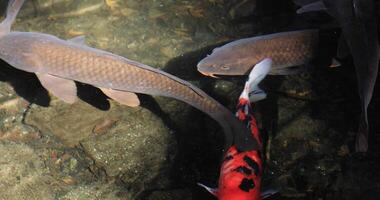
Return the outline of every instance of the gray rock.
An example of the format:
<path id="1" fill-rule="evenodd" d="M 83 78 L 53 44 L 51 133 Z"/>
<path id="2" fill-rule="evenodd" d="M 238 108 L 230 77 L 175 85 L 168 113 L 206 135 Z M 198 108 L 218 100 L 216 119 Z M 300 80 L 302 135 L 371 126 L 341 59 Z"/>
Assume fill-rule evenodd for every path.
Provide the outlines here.
<path id="1" fill-rule="evenodd" d="M 75 188 L 70 191 L 63 196 L 57 199 L 62 200 L 95 200 L 93 199 L 99 200 L 97 199 L 117 200 L 121 199 L 126 200 L 132 200 L 132 198 L 124 195 L 123 198 L 118 197 L 118 188 L 116 187 L 112 184 L 102 183 L 98 182 L 90 185 L 82 185 Z"/>
<path id="2" fill-rule="evenodd" d="M 168 169 L 168 165 L 171 161 L 169 158 L 174 156 L 174 152 L 177 147 L 172 134 L 159 118 L 149 111 L 145 109 L 140 109 L 130 113 L 127 108 L 120 117 L 120 121 L 115 124 L 107 134 L 92 136 L 81 142 L 85 151 L 95 162 L 97 166 L 104 169 L 108 176 L 113 177 L 121 177 L 122 181 L 134 190 L 139 192 L 143 189 L 147 189 L 147 185 L 151 182 L 161 173 Z"/>

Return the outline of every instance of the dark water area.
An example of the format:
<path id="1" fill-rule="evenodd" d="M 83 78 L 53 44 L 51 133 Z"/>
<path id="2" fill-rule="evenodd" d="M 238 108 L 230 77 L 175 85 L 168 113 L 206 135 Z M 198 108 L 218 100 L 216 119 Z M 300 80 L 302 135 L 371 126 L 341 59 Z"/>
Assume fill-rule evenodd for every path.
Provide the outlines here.
<path id="1" fill-rule="evenodd" d="M 223 77 L 216 79 L 204 76 L 197 71 L 196 64 L 215 48 L 236 39 L 284 31 L 314 28 L 321 28 L 319 54 L 310 64 L 304 73 L 286 76 L 268 76 L 260 86 L 269 94 L 266 99 L 254 105 L 255 113 L 264 141 L 264 163 L 263 187 L 280 191 L 267 199 L 327 200 L 380 199 L 379 171 L 380 145 L 379 84 L 376 84 L 373 98 L 369 107 L 369 151 L 365 154 L 355 153 L 354 145 L 360 107 L 355 71 L 351 57 L 341 61 L 341 67 L 328 67 L 335 53 L 340 29 L 322 25 L 332 19 L 323 13 L 298 16 L 296 12 L 297 6 L 288 0 L 185 0 L 181 1 L 167 0 L 138 1 L 134 0 L 32 0 L 26 2 L 11 30 L 48 33 L 64 39 L 85 35 L 86 45 L 111 52 L 162 70 L 192 83 L 233 111 L 245 80 L 245 76 Z M 1 61 L 0 76 L 0 187 L 0 199 L 134 199 L 161 200 L 184 199 L 210 200 L 215 198 L 196 184 L 201 183 L 216 188 L 224 149 L 223 132 L 217 123 L 205 114 L 186 104 L 173 99 L 158 96 L 138 95 L 142 105 L 135 108 L 127 107 L 107 98 L 99 89 L 89 85 L 77 83 L 79 101 L 71 105 L 60 101 L 43 88 L 34 74 L 20 71 Z M 8 1 L 0 1 L 2 14 Z"/>

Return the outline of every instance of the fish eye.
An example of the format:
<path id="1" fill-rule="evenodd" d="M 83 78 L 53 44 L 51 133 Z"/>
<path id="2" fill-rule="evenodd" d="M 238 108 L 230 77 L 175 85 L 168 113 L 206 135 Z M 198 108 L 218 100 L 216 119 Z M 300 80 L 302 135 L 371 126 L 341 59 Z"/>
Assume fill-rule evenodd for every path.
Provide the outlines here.
<path id="1" fill-rule="evenodd" d="M 222 65 L 221 68 L 221 69 L 226 71 L 231 69 L 230 68 L 230 67 L 226 65 Z"/>

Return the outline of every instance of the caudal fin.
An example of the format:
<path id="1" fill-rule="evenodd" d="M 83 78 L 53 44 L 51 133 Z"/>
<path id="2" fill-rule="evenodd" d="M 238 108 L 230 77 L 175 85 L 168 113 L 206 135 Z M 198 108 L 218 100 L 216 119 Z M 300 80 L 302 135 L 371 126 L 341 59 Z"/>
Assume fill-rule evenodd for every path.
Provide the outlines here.
<path id="1" fill-rule="evenodd" d="M 241 98 L 249 99 L 251 103 L 252 102 L 256 102 L 266 98 L 266 94 L 263 90 L 258 87 L 258 85 L 265 77 L 269 72 L 271 69 L 272 64 L 272 60 L 268 58 L 266 58 L 259 63 L 255 65 L 250 73 L 247 81 L 246 81 L 244 89 L 240 97 Z"/>
<path id="2" fill-rule="evenodd" d="M 327 10 L 327 9 L 324 3 L 322 2 L 324 1 L 318 1 L 305 5 L 304 5 L 299 9 L 296 11 L 298 15 L 299 14 L 306 13 L 306 12 L 321 11 Z"/>
<path id="3" fill-rule="evenodd" d="M 9 0 L 9 1 L 6 13 L 6 17 L 0 25 L 0 36 L 10 32 L 11 26 L 12 24 L 15 20 L 18 13 L 22 6 L 25 1 L 26 0 Z"/>

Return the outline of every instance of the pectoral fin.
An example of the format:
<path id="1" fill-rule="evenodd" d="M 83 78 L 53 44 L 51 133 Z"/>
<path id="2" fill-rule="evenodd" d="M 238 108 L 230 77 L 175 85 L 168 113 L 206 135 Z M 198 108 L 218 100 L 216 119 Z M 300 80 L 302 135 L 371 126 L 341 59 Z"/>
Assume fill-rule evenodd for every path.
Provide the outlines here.
<path id="1" fill-rule="evenodd" d="M 86 36 L 82 35 L 80 36 L 79 36 L 72 38 L 68 40 L 67 41 L 77 44 L 85 45 L 85 37 Z"/>
<path id="2" fill-rule="evenodd" d="M 37 76 L 41 83 L 43 87 L 53 94 L 55 96 L 67 103 L 73 103 L 76 101 L 77 97 L 77 91 L 76 86 L 74 81 L 54 76 L 53 75 L 36 73 Z"/>
<path id="3" fill-rule="evenodd" d="M 140 104 L 140 102 L 136 94 L 134 93 L 124 91 L 120 91 L 106 88 L 100 88 L 104 94 L 105 94 L 109 97 L 122 104 L 125 105 L 133 107 L 139 106 Z"/>
<path id="4" fill-rule="evenodd" d="M 331 64 L 328 66 L 331 68 L 337 67 L 341 66 L 341 63 L 337 60 L 338 59 L 332 58 Z"/>
<path id="5" fill-rule="evenodd" d="M 261 194 L 262 199 L 265 199 L 279 192 L 277 191 L 279 190 L 271 189 L 266 189 L 268 190 L 264 190 Z"/>
<path id="6" fill-rule="evenodd" d="M 202 187 L 208 191 L 210 193 L 216 197 L 218 197 L 218 189 L 214 188 L 211 188 L 201 183 L 197 183 L 198 186 Z"/>

